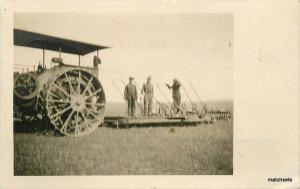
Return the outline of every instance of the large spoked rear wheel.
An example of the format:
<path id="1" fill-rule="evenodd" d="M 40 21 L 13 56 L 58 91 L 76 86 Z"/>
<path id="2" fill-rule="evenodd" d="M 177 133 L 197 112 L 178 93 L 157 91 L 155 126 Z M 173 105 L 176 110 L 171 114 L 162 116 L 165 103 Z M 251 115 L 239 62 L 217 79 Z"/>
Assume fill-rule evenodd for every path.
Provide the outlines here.
<path id="1" fill-rule="evenodd" d="M 90 73 L 78 68 L 64 72 L 51 83 L 47 92 L 46 103 L 46 108 L 50 121 L 59 132 L 68 136 L 77 136 L 89 133 L 93 131 L 102 124 L 104 116 L 105 106 L 105 96 L 103 88 L 97 78 Z"/>

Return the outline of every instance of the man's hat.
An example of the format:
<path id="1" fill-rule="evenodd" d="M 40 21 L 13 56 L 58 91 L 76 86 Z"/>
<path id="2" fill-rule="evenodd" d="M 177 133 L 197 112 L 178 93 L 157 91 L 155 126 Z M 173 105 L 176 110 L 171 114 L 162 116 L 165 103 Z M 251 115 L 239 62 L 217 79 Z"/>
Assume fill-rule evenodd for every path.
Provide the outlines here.
<path id="1" fill-rule="evenodd" d="M 147 80 L 150 80 L 151 78 L 151 76 L 149 76 L 148 75 Z"/>
<path id="2" fill-rule="evenodd" d="M 131 76 L 130 75 L 129 80 L 132 80 L 135 79 Z"/>

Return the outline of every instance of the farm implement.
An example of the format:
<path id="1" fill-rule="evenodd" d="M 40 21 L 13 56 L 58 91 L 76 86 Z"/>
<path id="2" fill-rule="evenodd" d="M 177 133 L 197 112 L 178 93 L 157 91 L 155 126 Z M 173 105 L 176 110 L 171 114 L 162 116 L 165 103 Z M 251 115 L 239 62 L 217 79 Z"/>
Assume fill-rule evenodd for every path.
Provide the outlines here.
<path id="1" fill-rule="evenodd" d="M 157 107 L 155 112 L 150 116 L 143 116 L 144 114 L 143 109 L 144 111 L 143 102 L 137 102 L 137 106 L 140 111 L 138 115 L 139 116 L 105 116 L 104 121 L 105 125 L 109 127 L 119 128 L 142 127 L 170 126 L 196 126 L 202 124 L 211 124 L 217 121 L 222 120 L 227 120 L 232 118 L 231 112 L 224 110 L 208 110 L 205 103 L 201 100 L 193 85 L 189 82 L 190 85 L 198 99 L 200 103 L 193 102 L 186 88 L 182 86 L 183 89 L 188 99 L 190 104 L 190 108 L 185 104 L 182 105 L 179 112 L 176 112 L 175 108 L 172 103 L 168 100 L 167 96 L 158 84 L 155 85 L 158 90 L 164 98 L 166 102 L 160 102 L 154 95 L 153 99 L 158 107 Z M 113 84 L 118 92 L 121 98 L 124 99 L 124 97 L 121 91 L 113 80 Z M 141 89 L 139 84 L 135 80 L 135 83 L 139 91 Z M 122 82 L 125 87 L 124 81 L 122 81 Z M 126 115 L 127 111 L 123 112 Z"/>

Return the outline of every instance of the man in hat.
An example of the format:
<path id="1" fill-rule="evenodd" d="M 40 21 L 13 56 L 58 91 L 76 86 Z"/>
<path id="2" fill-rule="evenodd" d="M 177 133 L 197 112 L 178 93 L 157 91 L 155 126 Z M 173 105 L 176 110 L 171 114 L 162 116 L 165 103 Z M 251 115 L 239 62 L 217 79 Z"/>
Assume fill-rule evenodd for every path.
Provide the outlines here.
<path id="1" fill-rule="evenodd" d="M 147 82 L 143 84 L 141 91 L 141 95 L 145 94 L 144 95 L 144 116 L 150 116 L 152 113 L 153 96 L 153 86 L 151 82 L 151 76 L 148 76 L 147 78 Z"/>
<path id="2" fill-rule="evenodd" d="M 180 88 L 181 84 L 178 79 L 174 78 L 176 79 L 173 79 L 173 85 L 171 86 L 168 84 L 165 85 L 170 89 L 172 89 L 173 93 L 172 98 L 173 96 L 173 105 L 176 111 L 176 113 L 179 113 L 181 109 L 181 97 Z"/>
<path id="3" fill-rule="evenodd" d="M 124 97 L 124 98 L 128 105 L 128 110 L 127 112 L 129 117 L 134 116 L 135 116 L 135 107 L 136 101 L 138 96 L 136 87 L 133 83 L 134 78 L 133 77 L 129 77 L 129 83 L 125 86 Z"/>

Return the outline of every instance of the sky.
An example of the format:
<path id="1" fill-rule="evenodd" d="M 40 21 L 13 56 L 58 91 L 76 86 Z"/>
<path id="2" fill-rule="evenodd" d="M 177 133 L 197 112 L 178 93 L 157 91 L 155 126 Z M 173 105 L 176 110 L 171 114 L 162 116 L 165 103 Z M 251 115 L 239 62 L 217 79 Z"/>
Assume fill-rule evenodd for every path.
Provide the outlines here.
<path id="1" fill-rule="evenodd" d="M 233 100 L 233 15 L 229 14 L 168 13 L 164 14 L 144 13 L 104 13 L 100 14 L 78 13 L 17 13 L 14 18 L 14 27 L 20 29 L 100 45 L 112 47 L 98 52 L 102 62 L 99 68 L 99 79 L 104 88 L 107 101 L 114 102 L 122 102 L 122 98 L 112 83 L 114 81 L 123 93 L 124 87 L 122 80 L 127 83 L 129 76 L 133 76 L 140 86 L 146 81 L 147 76 L 151 75 L 156 97 L 159 101 L 171 101 L 171 92 L 165 87 L 165 83 L 171 84 L 174 77 L 179 79 L 193 101 L 197 101 L 197 97 L 193 92 L 189 84 L 190 81 L 202 100 Z M 42 60 L 42 50 L 14 46 L 14 56 L 15 70 L 27 65 L 31 68 Z M 71 55 L 62 53 L 65 64 L 78 64 L 78 56 Z M 81 66 L 92 66 L 93 56 L 97 53 L 92 53 L 82 57 Z M 58 57 L 58 52 L 46 51 L 46 64 L 49 68 L 51 57 Z M 182 101 L 188 101 L 187 94 L 182 90 Z M 167 97 L 167 100 L 156 87 L 157 83 Z"/>

